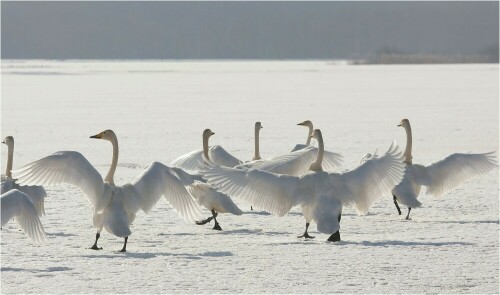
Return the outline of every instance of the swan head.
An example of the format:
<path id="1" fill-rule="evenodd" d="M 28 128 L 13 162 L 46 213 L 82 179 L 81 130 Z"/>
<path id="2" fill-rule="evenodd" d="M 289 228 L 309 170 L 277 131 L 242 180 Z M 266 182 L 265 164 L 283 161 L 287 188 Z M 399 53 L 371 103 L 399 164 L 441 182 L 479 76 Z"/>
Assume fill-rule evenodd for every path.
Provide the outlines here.
<path id="1" fill-rule="evenodd" d="M 2 143 L 8 145 L 6 146 L 10 147 L 14 145 L 14 138 L 12 136 L 8 136 L 6 137 L 5 137 L 3 141 L 2 142 Z"/>
<path id="2" fill-rule="evenodd" d="M 116 137 L 115 133 L 111 130 L 108 129 L 108 130 L 103 131 L 98 134 L 89 137 L 92 138 L 101 139 L 105 140 L 112 141 L 116 139 Z"/>
<path id="3" fill-rule="evenodd" d="M 406 128 L 410 126 L 410 124 L 408 119 L 402 119 L 400 123 L 396 126 L 401 127 L 402 127 Z"/>
<path id="4" fill-rule="evenodd" d="M 213 132 L 209 129 L 205 129 L 203 133 L 203 137 L 208 138 L 216 133 Z"/>
<path id="5" fill-rule="evenodd" d="M 257 121 L 255 124 L 255 129 L 258 130 L 262 129 L 263 127 L 260 121 Z"/>
<path id="6" fill-rule="evenodd" d="M 312 129 L 313 127 L 313 125 L 311 121 L 309 120 L 305 120 L 307 121 L 304 121 L 300 123 L 296 124 L 299 126 L 303 126 L 308 127 Z"/>

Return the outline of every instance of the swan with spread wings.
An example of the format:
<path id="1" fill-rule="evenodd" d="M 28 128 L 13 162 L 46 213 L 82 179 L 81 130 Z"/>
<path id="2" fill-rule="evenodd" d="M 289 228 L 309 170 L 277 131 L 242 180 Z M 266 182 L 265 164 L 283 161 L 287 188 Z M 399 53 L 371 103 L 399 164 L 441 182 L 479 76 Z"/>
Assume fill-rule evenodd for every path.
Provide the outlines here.
<path id="1" fill-rule="evenodd" d="M 120 252 L 125 252 L 128 238 L 131 234 L 130 226 L 136 217 L 136 213 L 140 210 L 148 213 L 157 202 L 163 196 L 176 211 L 181 216 L 188 222 L 193 222 L 201 216 L 199 209 L 195 201 L 172 170 L 172 169 L 158 162 L 151 163 L 132 183 L 117 187 L 114 182 L 114 175 L 118 161 L 118 140 L 113 130 L 106 130 L 90 138 L 106 140 L 112 142 L 113 152 L 111 167 L 104 180 L 99 173 L 81 153 L 74 151 L 64 151 L 58 152 L 27 165 L 14 172 L 19 184 L 42 185 L 55 185 L 63 183 L 68 183 L 79 187 L 87 197 L 93 208 L 93 223 L 97 230 L 94 244 L 90 249 L 96 250 L 103 249 L 96 246 L 103 228 L 118 237 L 124 237 L 124 245 Z"/>
<path id="2" fill-rule="evenodd" d="M 312 135 L 319 143 L 317 158 L 310 166 L 310 172 L 300 177 L 273 173 L 255 169 L 243 170 L 217 166 L 210 166 L 203 173 L 204 178 L 222 192 L 240 199 L 279 216 L 285 215 L 293 206 L 301 204 L 308 209 L 303 211 L 306 218 L 316 221 L 318 231 L 330 235 L 328 241 L 340 241 L 340 223 L 343 206 L 353 205 L 359 214 L 366 214 L 371 204 L 381 196 L 383 192 L 391 188 L 401 180 L 405 169 L 400 154 L 392 144 L 388 151 L 380 157 L 368 160 L 357 168 L 344 173 L 331 173 L 323 171 L 322 167 L 323 153 L 323 138 L 320 130 L 316 129 Z"/>

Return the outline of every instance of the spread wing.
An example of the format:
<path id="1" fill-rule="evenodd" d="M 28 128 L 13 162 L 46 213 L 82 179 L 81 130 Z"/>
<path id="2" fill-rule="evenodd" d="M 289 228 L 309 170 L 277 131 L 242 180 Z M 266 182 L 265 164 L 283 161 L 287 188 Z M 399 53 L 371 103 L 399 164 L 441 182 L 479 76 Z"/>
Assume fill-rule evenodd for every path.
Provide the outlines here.
<path id="1" fill-rule="evenodd" d="M 358 214 L 366 214 L 369 208 L 382 194 L 391 190 L 394 186 L 400 182 L 403 177 L 405 170 L 405 165 L 396 145 L 392 144 L 388 150 L 384 155 L 377 157 L 372 157 L 356 168 L 350 171 L 340 175 L 340 178 L 345 184 L 346 193 L 344 196 L 348 199 L 343 199 L 344 202 L 353 202 Z M 331 173 L 332 178 L 337 178 L 340 174 Z"/>
<path id="2" fill-rule="evenodd" d="M 43 244 L 46 240 L 46 234 L 40 221 L 38 215 L 30 197 L 17 189 L 14 189 L 9 191 L 1 196 L 1 225 L 3 226 L 14 217 L 21 228 L 35 244 Z"/>
<path id="3" fill-rule="evenodd" d="M 185 171 L 193 173 L 203 169 L 204 165 L 204 163 L 203 150 L 196 150 L 181 156 L 170 163 L 170 166 L 179 168 Z"/>
<path id="4" fill-rule="evenodd" d="M 13 172 L 13 176 L 17 179 L 16 182 L 21 185 L 57 185 L 62 183 L 66 183 L 74 185 L 80 188 L 88 198 L 92 205 L 97 211 L 101 211 L 110 201 L 103 197 L 104 183 L 102 177 L 99 173 L 89 162 L 83 155 L 75 151 L 61 151 L 26 165 L 19 169 Z"/>
<path id="5" fill-rule="evenodd" d="M 162 195 L 177 213 L 187 221 L 191 223 L 201 218 L 201 214 L 198 206 L 193 198 L 186 189 L 181 181 L 177 177 L 175 171 L 168 167 L 158 162 L 152 162 L 131 184 L 136 194 L 137 203 L 144 212 L 149 212 Z"/>
<path id="6" fill-rule="evenodd" d="M 497 167 L 496 157 L 494 152 L 489 153 L 473 154 L 455 153 L 442 160 L 425 167 L 427 175 L 422 173 L 419 183 L 423 185 L 427 186 L 427 193 L 435 196 L 439 196 L 449 191 L 469 179 L 475 176 L 487 173 Z"/>
<path id="7" fill-rule="evenodd" d="M 311 165 L 316 159 L 318 152 L 318 148 L 311 146 L 304 147 L 305 148 L 280 156 L 267 160 L 259 160 L 243 164 L 238 167 L 262 170 L 278 174 L 283 174 L 295 176 L 300 176 L 308 173 Z M 342 155 L 325 151 L 322 165 L 325 170 L 332 171 L 342 166 L 341 163 Z"/>
<path id="8" fill-rule="evenodd" d="M 277 215 L 282 216 L 286 214 L 293 206 L 299 204 L 302 200 L 302 192 L 298 177 L 276 174 L 264 171 L 252 169 L 245 170 L 216 166 L 209 166 L 203 172 L 203 177 L 212 185 L 222 192 L 232 197 L 240 199 L 251 204 L 257 208 L 265 210 Z"/>

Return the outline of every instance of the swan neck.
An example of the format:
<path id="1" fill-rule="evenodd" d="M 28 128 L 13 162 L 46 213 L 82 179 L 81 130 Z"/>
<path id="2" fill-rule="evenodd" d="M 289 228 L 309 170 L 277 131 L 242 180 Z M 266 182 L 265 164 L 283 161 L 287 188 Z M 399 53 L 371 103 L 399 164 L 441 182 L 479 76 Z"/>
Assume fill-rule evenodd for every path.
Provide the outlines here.
<path id="1" fill-rule="evenodd" d="M 406 147 L 404 152 L 404 156 L 405 158 L 404 163 L 409 164 L 407 165 L 412 165 L 412 135 L 411 126 L 409 125 L 404 127 L 406 128 L 405 129 L 407 137 L 407 142 Z"/>
<path id="2" fill-rule="evenodd" d="M 13 156 L 14 146 L 13 144 L 9 144 L 8 147 L 8 154 L 6 172 L 6 176 L 10 178 L 12 178 L 12 173 L 11 171 L 13 167 Z"/>
<path id="3" fill-rule="evenodd" d="M 114 185 L 114 176 L 116 169 L 118 160 L 119 150 L 118 145 L 118 141 L 116 137 L 113 137 L 111 141 L 113 149 L 112 161 L 110 169 L 106 177 L 105 178 L 105 182 L 107 182 L 113 185 Z"/>
<path id="4" fill-rule="evenodd" d="M 311 137 L 310 137 L 313 133 L 313 126 L 311 125 L 308 126 L 309 129 L 307 138 L 306 145 L 309 146 L 311 142 Z"/>
<path id="5" fill-rule="evenodd" d="M 317 138 L 318 144 L 318 151 L 317 158 L 314 163 L 311 164 L 311 166 L 310 170 L 313 171 L 323 171 L 322 167 L 322 163 L 324 154 L 324 146 L 323 139 L 321 134 L 319 134 Z"/>
<path id="6" fill-rule="evenodd" d="M 203 136 L 203 153 L 206 159 L 209 160 L 209 155 L 208 151 L 209 145 L 208 146 L 209 136 L 205 134 Z"/>
<path id="7" fill-rule="evenodd" d="M 253 159 L 251 160 L 259 160 L 261 159 L 260 155 L 260 151 L 259 136 L 260 128 L 256 127 L 255 130 L 255 154 Z"/>

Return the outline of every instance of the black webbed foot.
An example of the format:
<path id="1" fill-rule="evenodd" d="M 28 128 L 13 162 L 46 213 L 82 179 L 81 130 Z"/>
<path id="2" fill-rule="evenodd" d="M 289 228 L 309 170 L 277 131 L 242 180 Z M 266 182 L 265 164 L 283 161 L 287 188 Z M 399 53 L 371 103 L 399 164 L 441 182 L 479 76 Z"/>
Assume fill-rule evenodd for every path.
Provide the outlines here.
<path id="1" fill-rule="evenodd" d="M 101 250 L 104 248 L 100 247 L 96 247 L 98 246 L 95 244 L 93 246 L 88 249 L 97 250 Z"/>
<path id="2" fill-rule="evenodd" d="M 310 236 L 306 231 L 303 235 L 299 236 L 297 237 L 299 238 L 312 239 L 316 238 L 314 236 Z"/>
<path id="3" fill-rule="evenodd" d="M 213 218 L 214 217 L 210 217 L 206 219 L 201 221 L 196 221 L 195 223 L 198 225 L 203 225 L 210 222 Z"/>
<path id="4" fill-rule="evenodd" d="M 332 242 L 337 242 L 341 240 L 340 238 L 340 234 L 338 230 L 337 232 L 336 232 L 329 237 L 327 241 Z"/>
<path id="5" fill-rule="evenodd" d="M 216 222 L 213 228 L 214 230 L 218 230 L 221 231 L 222 229 L 219 224 L 219 223 Z"/>

